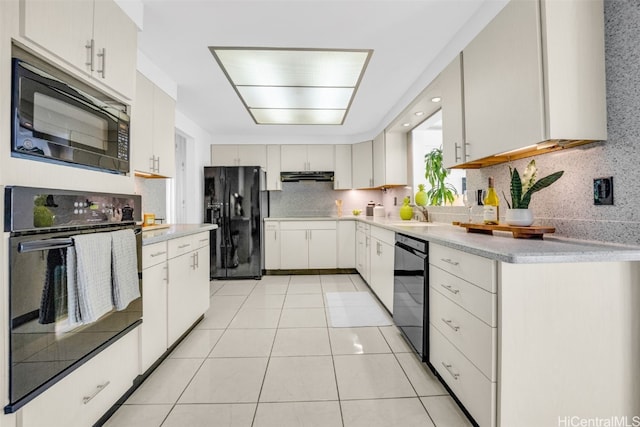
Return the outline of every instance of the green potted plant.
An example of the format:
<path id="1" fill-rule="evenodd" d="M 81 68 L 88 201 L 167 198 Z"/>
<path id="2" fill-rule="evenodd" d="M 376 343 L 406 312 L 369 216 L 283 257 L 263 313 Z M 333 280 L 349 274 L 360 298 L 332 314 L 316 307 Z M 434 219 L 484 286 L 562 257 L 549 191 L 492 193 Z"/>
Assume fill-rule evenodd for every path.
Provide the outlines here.
<path id="1" fill-rule="evenodd" d="M 425 155 L 425 177 L 431 187 L 427 192 L 428 204 L 434 206 L 439 206 L 447 204 L 452 204 L 455 200 L 455 196 L 458 194 L 456 189 L 450 184 L 445 181 L 450 172 L 443 167 L 442 148 L 436 148 Z"/>
<path id="2" fill-rule="evenodd" d="M 534 160 L 531 160 L 525 169 L 522 178 L 516 168 L 509 167 L 511 180 L 510 185 L 511 204 L 503 192 L 508 207 L 505 220 L 507 224 L 517 226 L 530 226 L 533 222 L 533 216 L 532 212 L 529 208 L 530 199 L 533 194 L 551 185 L 563 175 L 564 171 L 559 171 L 537 180 L 537 168 Z"/>

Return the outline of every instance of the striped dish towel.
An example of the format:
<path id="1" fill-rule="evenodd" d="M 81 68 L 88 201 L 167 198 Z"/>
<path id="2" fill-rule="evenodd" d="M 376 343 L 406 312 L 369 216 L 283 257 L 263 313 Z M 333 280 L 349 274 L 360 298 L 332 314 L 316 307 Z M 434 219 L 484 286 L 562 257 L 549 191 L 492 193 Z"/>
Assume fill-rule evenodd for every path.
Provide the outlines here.
<path id="1" fill-rule="evenodd" d="M 138 277 L 136 240 L 134 231 L 130 229 L 116 231 L 111 233 L 111 253 L 112 259 L 111 263 L 113 283 L 113 302 L 117 310 L 123 310 L 128 306 L 130 302 L 140 297 L 140 293 Z"/>

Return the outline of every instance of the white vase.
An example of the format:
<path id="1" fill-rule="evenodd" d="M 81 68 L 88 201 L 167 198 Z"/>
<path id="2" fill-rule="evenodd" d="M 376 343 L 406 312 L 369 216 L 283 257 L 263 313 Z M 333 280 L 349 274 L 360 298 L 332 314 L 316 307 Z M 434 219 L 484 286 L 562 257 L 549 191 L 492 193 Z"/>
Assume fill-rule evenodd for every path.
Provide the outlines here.
<path id="1" fill-rule="evenodd" d="M 534 221 L 532 210 L 527 208 L 528 209 L 506 209 L 505 221 L 508 225 L 517 226 L 528 226 L 532 225 Z"/>

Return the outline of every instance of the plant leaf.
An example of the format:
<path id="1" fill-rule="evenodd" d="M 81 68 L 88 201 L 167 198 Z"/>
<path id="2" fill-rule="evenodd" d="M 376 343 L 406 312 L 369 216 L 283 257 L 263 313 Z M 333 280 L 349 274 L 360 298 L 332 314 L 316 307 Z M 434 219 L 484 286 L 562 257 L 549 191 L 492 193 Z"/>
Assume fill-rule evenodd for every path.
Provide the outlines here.
<path id="1" fill-rule="evenodd" d="M 510 189 L 512 201 L 512 208 L 515 209 L 521 208 L 522 190 L 522 184 L 520 176 L 516 168 L 514 168 L 511 173 L 511 178 Z"/>
<path id="2" fill-rule="evenodd" d="M 531 160 L 524 171 L 522 177 L 522 192 L 525 193 L 533 186 L 536 181 L 537 174 L 537 170 L 535 160 Z"/>
<path id="3" fill-rule="evenodd" d="M 556 181 L 563 175 L 564 171 L 558 171 L 539 180 L 522 196 L 522 208 L 528 208 L 530 201 L 531 197 L 534 193 L 543 189 L 554 183 Z"/>

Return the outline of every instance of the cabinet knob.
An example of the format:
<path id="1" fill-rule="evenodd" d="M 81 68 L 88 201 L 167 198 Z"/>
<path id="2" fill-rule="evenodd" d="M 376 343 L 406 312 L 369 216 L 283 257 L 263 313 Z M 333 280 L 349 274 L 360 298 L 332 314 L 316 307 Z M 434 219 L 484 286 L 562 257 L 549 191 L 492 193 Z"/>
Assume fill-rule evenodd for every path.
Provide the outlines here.
<path id="1" fill-rule="evenodd" d="M 83 404 L 87 404 L 94 398 L 110 384 L 110 381 L 108 381 L 103 384 L 98 385 L 93 393 L 88 396 L 83 397 Z"/>

